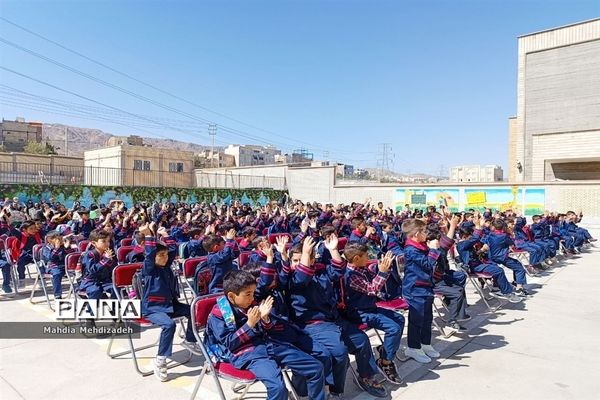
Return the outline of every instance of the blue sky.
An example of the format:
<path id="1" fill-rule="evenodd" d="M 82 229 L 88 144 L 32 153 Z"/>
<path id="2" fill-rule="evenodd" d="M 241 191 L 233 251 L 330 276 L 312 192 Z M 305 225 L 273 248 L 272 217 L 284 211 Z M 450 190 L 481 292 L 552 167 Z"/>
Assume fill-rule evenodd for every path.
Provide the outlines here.
<path id="1" fill-rule="evenodd" d="M 380 143 L 391 143 L 394 171 L 438 173 L 441 167 L 470 163 L 507 165 L 507 118 L 516 112 L 517 36 L 600 16 L 600 1 L 265 1 L 5 1 L 0 2 L 1 17 L 194 104 L 184 102 L 102 67 L 0 20 L 0 38 L 171 108 L 165 109 L 105 86 L 0 42 L 0 64 L 4 67 L 88 98 L 84 99 L 0 69 L 0 108 L 2 117 L 54 122 L 102 129 L 111 133 L 175 138 L 209 145 L 208 121 L 218 124 L 217 144 L 240 143 L 274 144 L 286 151 L 304 147 L 314 152 L 314 156 L 361 166 L 378 166 Z"/>

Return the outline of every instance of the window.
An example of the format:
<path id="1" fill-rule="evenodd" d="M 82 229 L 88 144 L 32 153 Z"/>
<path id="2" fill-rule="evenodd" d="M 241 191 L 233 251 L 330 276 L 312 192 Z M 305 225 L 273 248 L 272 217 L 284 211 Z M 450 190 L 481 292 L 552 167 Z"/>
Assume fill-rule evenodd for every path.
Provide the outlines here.
<path id="1" fill-rule="evenodd" d="M 133 169 L 136 170 L 142 170 L 142 160 L 134 160 L 134 165 Z"/>
<path id="2" fill-rule="evenodd" d="M 145 171 L 149 171 L 151 169 L 150 165 L 150 161 L 144 161 L 143 164 L 143 168 Z"/>
<path id="3" fill-rule="evenodd" d="M 169 172 L 183 172 L 183 163 L 179 163 L 171 162 L 169 164 Z"/>

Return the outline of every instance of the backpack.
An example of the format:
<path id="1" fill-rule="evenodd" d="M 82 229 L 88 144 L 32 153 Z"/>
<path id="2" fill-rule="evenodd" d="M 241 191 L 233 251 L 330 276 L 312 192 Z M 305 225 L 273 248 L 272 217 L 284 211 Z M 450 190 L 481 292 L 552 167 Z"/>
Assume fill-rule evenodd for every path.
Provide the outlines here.
<path id="1" fill-rule="evenodd" d="M 137 271 L 133 274 L 132 281 L 132 286 L 133 290 L 129 293 L 129 298 L 132 299 L 141 299 L 142 297 L 144 285 L 143 274 L 142 276 L 142 271 L 141 269 Z"/>
<path id="2" fill-rule="evenodd" d="M 208 265 L 208 261 L 204 260 L 197 265 L 194 275 L 193 284 L 193 288 L 196 296 L 200 296 L 209 294 L 209 283 L 212 277 L 212 274 Z"/>

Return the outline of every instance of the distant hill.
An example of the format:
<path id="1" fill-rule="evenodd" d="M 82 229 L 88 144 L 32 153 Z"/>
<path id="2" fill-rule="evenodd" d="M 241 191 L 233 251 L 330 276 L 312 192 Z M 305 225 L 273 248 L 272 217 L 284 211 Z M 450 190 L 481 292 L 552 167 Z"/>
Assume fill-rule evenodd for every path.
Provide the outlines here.
<path id="1" fill-rule="evenodd" d="M 59 154 L 65 155 L 65 131 L 68 131 L 68 155 L 71 156 L 83 157 L 84 151 L 98 149 L 106 146 L 108 139 L 114 136 L 123 136 L 121 135 L 113 135 L 98 129 L 84 128 L 64 125 L 62 124 L 43 124 L 43 138 L 53 145 Z M 170 139 L 143 137 L 144 144 L 152 145 L 152 147 L 191 151 L 198 153 L 206 149 L 210 149 L 210 146 L 206 146 Z M 215 151 L 223 148 L 219 146 L 215 146 Z"/>

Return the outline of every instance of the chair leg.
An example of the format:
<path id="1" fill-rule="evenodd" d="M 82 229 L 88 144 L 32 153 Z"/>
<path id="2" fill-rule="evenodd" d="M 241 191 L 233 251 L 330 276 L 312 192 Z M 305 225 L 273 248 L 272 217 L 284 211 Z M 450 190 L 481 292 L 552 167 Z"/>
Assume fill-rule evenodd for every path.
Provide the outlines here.
<path id="1" fill-rule="evenodd" d="M 494 312 L 498 309 L 492 307 L 486 298 L 484 293 L 483 290 L 471 276 L 468 276 L 469 281 L 471 282 L 474 287 L 488 309 L 489 312 Z"/>
<path id="2" fill-rule="evenodd" d="M 289 377 L 287 369 L 281 372 L 286 386 L 288 387 L 291 400 L 300 400 L 298 395 Z"/>

